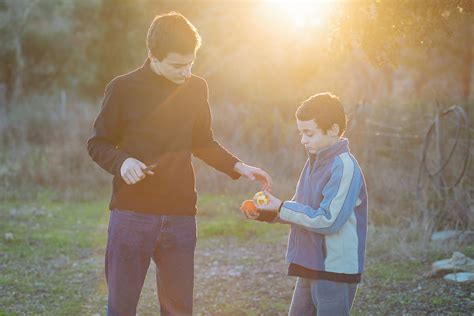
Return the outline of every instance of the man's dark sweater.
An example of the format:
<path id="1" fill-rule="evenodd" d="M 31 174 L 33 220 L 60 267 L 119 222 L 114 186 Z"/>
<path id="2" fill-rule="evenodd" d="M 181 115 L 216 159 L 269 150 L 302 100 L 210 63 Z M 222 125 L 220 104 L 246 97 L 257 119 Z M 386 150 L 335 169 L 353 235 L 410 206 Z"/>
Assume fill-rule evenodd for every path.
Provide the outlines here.
<path id="1" fill-rule="evenodd" d="M 151 70 L 148 59 L 143 66 L 127 74 L 114 78 L 106 88 L 101 110 L 94 123 L 93 134 L 87 143 L 89 154 L 96 163 L 114 176 L 112 197 L 110 203 L 110 210 L 115 208 L 147 213 L 174 215 L 195 215 L 197 195 L 196 195 L 193 169 L 191 161 L 192 154 L 218 170 L 227 174 L 235 180 L 241 176 L 232 169 L 239 160 L 225 149 L 214 139 L 211 123 L 207 84 L 205 80 L 194 75 L 181 85 L 175 84 L 164 77 L 156 74 Z M 120 176 L 121 164 L 130 157 L 140 160 L 147 165 L 158 162 L 154 175 L 147 175 L 144 179 L 133 185 L 127 185 Z"/>

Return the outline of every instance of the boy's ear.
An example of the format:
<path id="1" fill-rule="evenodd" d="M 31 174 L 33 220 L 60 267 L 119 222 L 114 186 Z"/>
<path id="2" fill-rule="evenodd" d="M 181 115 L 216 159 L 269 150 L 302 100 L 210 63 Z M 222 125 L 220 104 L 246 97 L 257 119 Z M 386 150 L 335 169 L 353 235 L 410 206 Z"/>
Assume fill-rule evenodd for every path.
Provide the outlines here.
<path id="1" fill-rule="evenodd" d="M 327 135 L 334 137 L 334 136 L 338 136 L 339 134 L 339 125 L 337 124 L 333 124 L 327 131 Z"/>

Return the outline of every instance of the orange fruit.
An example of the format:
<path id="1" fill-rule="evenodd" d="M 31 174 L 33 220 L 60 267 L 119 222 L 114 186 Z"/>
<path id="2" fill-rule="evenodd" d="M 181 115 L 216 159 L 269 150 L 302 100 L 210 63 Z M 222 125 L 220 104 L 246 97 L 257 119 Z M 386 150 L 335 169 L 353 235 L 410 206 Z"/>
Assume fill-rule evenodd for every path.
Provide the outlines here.
<path id="1" fill-rule="evenodd" d="M 241 209 L 244 211 L 256 211 L 257 209 L 257 208 L 252 200 L 246 200 L 242 202 Z"/>

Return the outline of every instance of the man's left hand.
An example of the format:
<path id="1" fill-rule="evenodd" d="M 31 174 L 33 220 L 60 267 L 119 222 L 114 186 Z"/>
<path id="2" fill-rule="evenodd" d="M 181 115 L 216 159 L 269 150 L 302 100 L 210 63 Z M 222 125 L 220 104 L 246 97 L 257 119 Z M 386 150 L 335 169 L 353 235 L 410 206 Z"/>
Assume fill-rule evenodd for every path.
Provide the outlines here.
<path id="1" fill-rule="evenodd" d="M 239 173 L 243 176 L 253 181 L 259 181 L 262 185 L 262 189 L 264 190 L 271 191 L 272 180 L 269 174 L 263 170 L 259 168 L 247 165 L 241 162 L 237 162 L 234 167 L 234 171 L 235 171 Z"/>

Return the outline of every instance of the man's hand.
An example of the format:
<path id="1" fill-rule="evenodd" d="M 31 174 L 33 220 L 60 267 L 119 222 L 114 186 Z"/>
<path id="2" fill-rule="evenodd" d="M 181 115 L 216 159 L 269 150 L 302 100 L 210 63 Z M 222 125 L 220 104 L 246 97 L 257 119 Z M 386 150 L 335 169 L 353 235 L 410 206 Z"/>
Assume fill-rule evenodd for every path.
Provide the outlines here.
<path id="1" fill-rule="evenodd" d="M 257 205 L 258 210 L 271 211 L 278 212 L 280 207 L 282 203 L 282 201 L 274 196 L 270 193 L 268 191 L 264 191 L 265 195 L 267 196 L 269 200 L 268 203 L 267 203 L 263 205 Z"/>
<path id="2" fill-rule="evenodd" d="M 146 175 L 155 175 L 151 170 L 144 170 L 148 167 L 144 163 L 136 159 L 132 158 L 127 158 L 122 164 L 120 171 L 122 179 L 129 185 L 132 185 L 136 183 L 145 178 Z"/>
<path id="3" fill-rule="evenodd" d="M 243 176 L 253 181 L 255 180 L 260 182 L 262 185 L 262 189 L 265 190 L 271 191 L 271 186 L 272 184 L 270 175 L 261 169 L 259 168 L 247 165 L 241 162 L 237 162 L 234 166 L 234 171 L 238 172 L 239 173 Z"/>

